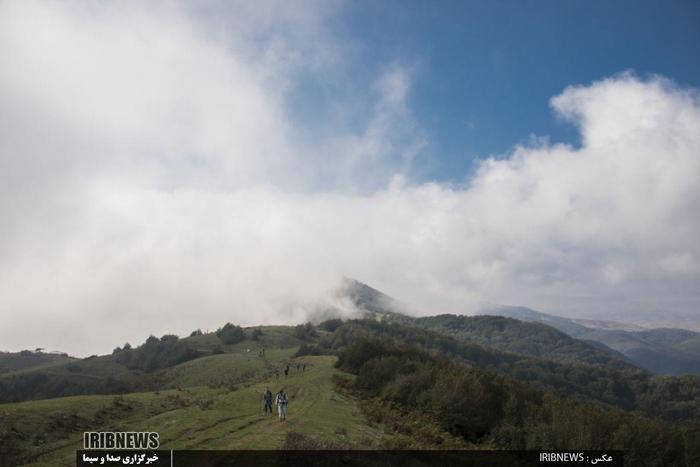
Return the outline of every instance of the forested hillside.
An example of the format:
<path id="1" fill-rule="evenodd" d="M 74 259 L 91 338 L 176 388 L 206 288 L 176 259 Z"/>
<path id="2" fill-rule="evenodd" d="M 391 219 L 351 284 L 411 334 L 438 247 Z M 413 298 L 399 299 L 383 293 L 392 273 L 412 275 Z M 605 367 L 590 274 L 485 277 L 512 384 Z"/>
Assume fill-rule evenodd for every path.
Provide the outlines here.
<path id="1" fill-rule="evenodd" d="M 682 329 L 653 329 L 643 330 L 601 329 L 584 326 L 578 321 L 539 312 L 523 307 L 492 306 L 483 311 L 489 314 L 509 317 L 524 321 L 542 323 L 555 328 L 577 339 L 598 342 L 622 354 L 638 366 L 656 374 L 669 375 L 690 373 L 700 376 L 700 333 Z"/>
<path id="2" fill-rule="evenodd" d="M 539 323 L 529 323 L 509 318 L 493 316 L 476 316 L 472 317 L 452 315 L 438 315 L 440 316 L 417 318 L 411 322 L 417 326 L 452 336 L 462 340 L 470 341 L 499 350 L 548 359 L 564 363 L 584 363 L 596 366 L 620 369 L 635 367 L 625 356 L 612 350 L 594 346 L 586 342 L 574 338 L 552 327 Z"/>

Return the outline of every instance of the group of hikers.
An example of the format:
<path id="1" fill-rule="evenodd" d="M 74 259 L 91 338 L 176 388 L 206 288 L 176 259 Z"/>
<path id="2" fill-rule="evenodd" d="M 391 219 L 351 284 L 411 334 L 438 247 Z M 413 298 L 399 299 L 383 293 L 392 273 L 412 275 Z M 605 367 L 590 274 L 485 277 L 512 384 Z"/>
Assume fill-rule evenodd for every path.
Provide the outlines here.
<path id="1" fill-rule="evenodd" d="M 296 367 L 297 372 L 305 372 L 306 367 L 306 363 L 298 363 L 297 362 Z M 290 369 L 290 365 L 288 364 L 287 363 L 284 369 L 284 375 L 286 379 L 289 375 Z M 275 368 L 275 375 L 276 379 L 279 379 L 280 373 L 279 368 Z"/>
<path id="2" fill-rule="evenodd" d="M 286 421 L 288 399 L 283 387 L 279 392 L 274 399 L 275 399 L 275 404 L 277 407 L 280 421 Z M 263 394 L 264 411 L 265 415 L 272 414 L 273 395 L 268 386 Z"/>
<path id="3" fill-rule="evenodd" d="M 274 399 L 274 403 L 277 407 L 280 421 L 286 421 L 288 397 L 283 387 L 274 397 L 268 386 L 262 397 L 264 408 L 264 415 L 272 414 L 273 399 Z M 296 368 L 297 372 L 305 372 L 306 367 L 306 363 L 297 363 Z M 286 379 L 288 377 L 290 370 L 290 365 L 288 362 L 284 368 L 284 373 Z M 276 379 L 279 379 L 279 368 L 275 368 Z"/>

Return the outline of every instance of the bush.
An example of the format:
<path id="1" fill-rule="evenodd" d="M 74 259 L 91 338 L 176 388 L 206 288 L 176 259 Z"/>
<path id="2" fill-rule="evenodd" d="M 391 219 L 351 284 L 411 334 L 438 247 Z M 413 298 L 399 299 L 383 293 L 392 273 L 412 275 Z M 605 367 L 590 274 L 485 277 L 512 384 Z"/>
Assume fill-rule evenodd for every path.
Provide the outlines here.
<path id="1" fill-rule="evenodd" d="M 141 369 L 149 372 L 168 367 L 199 357 L 200 353 L 190 347 L 188 343 L 179 339 L 177 335 L 165 335 L 160 339 L 151 335 L 144 344 L 135 349 L 131 349 L 128 344 L 124 346 L 123 350 L 117 354 L 116 358 L 117 362 L 122 364 L 131 369 Z"/>
<path id="2" fill-rule="evenodd" d="M 336 366 L 346 371 L 357 374 L 363 365 L 370 360 L 377 357 L 386 356 L 397 354 L 395 350 L 391 348 L 383 342 L 375 338 L 359 337 L 355 343 L 345 348 L 340 354 Z"/>
<path id="3" fill-rule="evenodd" d="M 309 340 L 313 338 L 319 336 L 314 327 L 311 323 L 306 323 L 304 324 L 298 325 L 294 328 L 294 332 L 296 337 L 302 340 Z"/>
<path id="4" fill-rule="evenodd" d="M 246 336 L 244 330 L 240 326 L 234 325 L 230 322 L 225 324 L 222 328 L 219 328 L 216 332 L 216 334 L 224 344 L 235 344 L 244 340 Z"/>
<path id="5" fill-rule="evenodd" d="M 255 328 L 251 333 L 251 339 L 257 341 L 263 335 L 263 331 L 261 329 Z"/>
<path id="6" fill-rule="evenodd" d="M 389 356 L 387 357 L 373 358 L 365 363 L 360 369 L 357 377 L 356 384 L 358 388 L 374 394 L 378 394 L 385 384 L 393 379 L 398 372 L 401 362 L 396 356 Z"/>
<path id="7" fill-rule="evenodd" d="M 437 417 L 448 431 L 458 434 L 468 440 L 474 440 L 482 437 L 489 433 L 492 429 L 502 422 L 504 415 L 504 403 L 508 396 L 504 383 L 497 378 L 487 374 L 475 371 L 457 371 L 442 375 L 437 380 L 427 395 L 433 410 Z"/>
<path id="8" fill-rule="evenodd" d="M 330 352 L 326 349 L 323 348 L 318 345 L 314 344 L 309 344 L 304 343 L 300 347 L 298 351 L 293 355 L 296 357 L 308 355 L 328 355 Z"/>
<path id="9" fill-rule="evenodd" d="M 202 329 L 196 329 L 190 333 L 190 337 L 201 336 L 203 334 L 201 330 Z"/>
<path id="10" fill-rule="evenodd" d="M 430 366 L 424 365 L 408 373 L 403 372 L 392 381 L 385 385 L 382 391 L 384 399 L 402 404 L 409 407 L 419 407 L 430 408 L 430 400 L 426 396 L 426 392 L 434 383 L 436 379 L 436 371 Z"/>
<path id="11" fill-rule="evenodd" d="M 330 319 L 320 323 L 319 326 L 320 328 L 330 332 L 333 332 L 343 324 L 343 321 L 340 319 Z"/>

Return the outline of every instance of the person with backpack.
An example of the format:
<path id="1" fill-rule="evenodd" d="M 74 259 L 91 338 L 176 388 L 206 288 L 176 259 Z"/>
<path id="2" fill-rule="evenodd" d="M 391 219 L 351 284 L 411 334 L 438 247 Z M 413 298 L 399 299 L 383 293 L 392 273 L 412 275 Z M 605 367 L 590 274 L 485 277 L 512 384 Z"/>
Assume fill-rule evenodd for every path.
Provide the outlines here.
<path id="1" fill-rule="evenodd" d="M 285 421 L 286 419 L 288 399 L 284 389 L 281 389 L 276 398 L 276 404 L 278 408 L 279 418 L 280 421 Z"/>
<path id="2" fill-rule="evenodd" d="M 272 404 L 273 396 L 269 388 L 269 386 L 263 394 L 264 410 L 264 414 L 267 415 L 269 410 L 269 414 L 272 414 Z"/>

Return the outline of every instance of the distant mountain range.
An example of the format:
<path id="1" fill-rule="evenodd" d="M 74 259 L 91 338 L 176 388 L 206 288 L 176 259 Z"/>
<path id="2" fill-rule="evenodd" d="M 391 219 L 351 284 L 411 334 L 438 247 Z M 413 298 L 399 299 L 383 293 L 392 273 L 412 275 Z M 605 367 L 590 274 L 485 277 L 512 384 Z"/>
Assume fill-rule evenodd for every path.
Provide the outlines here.
<path id="1" fill-rule="evenodd" d="M 503 316 L 527 322 L 542 323 L 557 329 L 577 339 L 601 344 L 620 353 L 640 367 L 656 374 L 700 374 L 700 333 L 682 329 L 665 328 L 655 329 L 644 329 L 637 326 L 607 321 L 576 320 L 543 313 L 524 307 L 494 305 L 482 310 L 484 314 Z"/>
<path id="2" fill-rule="evenodd" d="M 415 319 L 404 314 L 398 302 L 382 292 L 355 280 L 347 279 L 342 289 L 358 308 L 372 314 L 401 323 L 417 325 L 429 329 L 454 335 L 495 349 L 564 362 L 572 361 L 630 363 L 657 375 L 695 374 L 700 376 L 700 333 L 688 330 L 669 328 L 647 329 L 637 325 L 615 321 L 572 319 L 540 312 L 529 308 L 516 306 L 490 305 L 483 307 L 478 314 L 510 318 L 519 322 L 505 321 L 496 322 L 452 315 L 442 315 Z"/>

